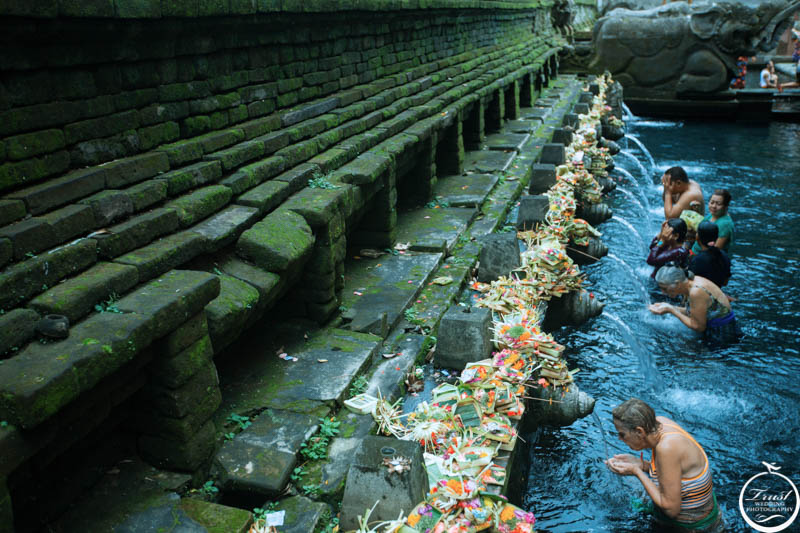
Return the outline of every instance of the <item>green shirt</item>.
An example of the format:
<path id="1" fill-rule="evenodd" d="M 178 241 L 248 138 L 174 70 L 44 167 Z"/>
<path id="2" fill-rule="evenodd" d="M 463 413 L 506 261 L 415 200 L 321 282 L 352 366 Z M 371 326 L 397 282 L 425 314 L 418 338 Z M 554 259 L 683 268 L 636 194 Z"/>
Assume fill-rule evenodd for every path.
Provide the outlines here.
<path id="1" fill-rule="evenodd" d="M 718 227 L 718 238 L 722 238 L 727 237 L 728 239 L 725 245 L 722 249 L 727 253 L 729 253 L 729 249 L 734 239 L 734 225 L 730 216 L 727 213 L 715 221 L 713 221 Z M 700 253 L 702 250 L 699 244 L 695 242 L 692 247 L 692 252 L 696 254 Z M 703 219 L 703 221 L 711 221 L 712 214 L 708 213 Z"/>

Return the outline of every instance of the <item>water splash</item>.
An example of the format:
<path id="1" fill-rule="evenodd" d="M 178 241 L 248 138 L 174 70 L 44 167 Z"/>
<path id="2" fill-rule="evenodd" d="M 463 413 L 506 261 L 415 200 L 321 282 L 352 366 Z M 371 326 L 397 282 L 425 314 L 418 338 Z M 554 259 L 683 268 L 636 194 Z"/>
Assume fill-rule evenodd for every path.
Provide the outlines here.
<path id="1" fill-rule="evenodd" d="M 663 380 L 659 372 L 652 354 L 644 348 L 636 337 L 631 329 L 627 324 L 614 314 L 610 312 L 603 313 L 618 326 L 618 330 L 623 339 L 628 345 L 638 360 L 645 383 L 651 386 L 654 392 L 661 393 L 664 389 Z"/>
<path id="2" fill-rule="evenodd" d="M 610 253 L 606 256 L 617 263 L 629 276 L 633 281 L 633 283 L 636 288 L 639 298 L 644 305 L 648 305 L 650 301 L 649 295 L 647 289 L 634 269 L 624 261 L 615 255 Z"/>
<path id="3" fill-rule="evenodd" d="M 624 136 L 633 141 L 647 158 L 650 165 L 652 171 L 656 170 L 656 164 L 654 159 L 651 153 L 637 136 L 629 133 Z"/>
<path id="4" fill-rule="evenodd" d="M 596 410 L 592 412 L 592 416 L 594 420 L 597 425 L 599 431 L 604 445 L 605 457 L 607 459 L 612 457 L 609 451 L 609 447 L 608 442 L 606 438 L 606 433 L 603 427 L 602 422 Z M 609 470 L 608 469 L 608 474 L 614 479 L 615 479 L 621 491 L 624 491 L 624 489 L 621 478 Z"/>
<path id="5" fill-rule="evenodd" d="M 618 155 L 623 155 L 634 161 L 640 171 L 643 178 L 649 177 L 649 174 L 645 168 L 639 160 L 632 154 L 626 151 L 621 151 Z"/>
<path id="6" fill-rule="evenodd" d="M 642 217 L 648 218 L 649 208 L 645 208 L 641 201 L 629 190 L 623 187 L 618 185 L 616 190 L 620 192 L 627 197 L 632 202 L 638 207 L 637 214 Z"/>
<path id="7" fill-rule="evenodd" d="M 647 206 L 647 210 L 650 211 L 650 203 L 648 198 L 638 180 L 636 180 L 632 174 L 627 170 L 621 167 L 617 167 L 613 170 L 618 171 L 629 179 L 634 185 L 642 200 L 642 204 Z"/>

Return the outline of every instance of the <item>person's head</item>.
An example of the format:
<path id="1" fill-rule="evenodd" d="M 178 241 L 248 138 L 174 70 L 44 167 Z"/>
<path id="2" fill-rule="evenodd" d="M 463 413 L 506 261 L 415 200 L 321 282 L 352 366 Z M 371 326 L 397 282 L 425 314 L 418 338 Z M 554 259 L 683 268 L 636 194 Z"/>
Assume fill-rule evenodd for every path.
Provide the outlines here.
<path id="1" fill-rule="evenodd" d="M 619 405 L 612 410 L 613 422 L 618 433 L 619 438 L 634 450 L 646 448 L 645 438 L 649 435 L 656 433 L 660 428 L 660 424 L 656 419 L 655 412 L 648 404 L 637 398 L 632 398 Z"/>
<path id="2" fill-rule="evenodd" d="M 659 268 L 656 274 L 655 279 L 661 290 L 672 299 L 681 294 L 688 293 L 687 281 L 693 279 L 693 273 L 688 272 L 673 262 L 670 262 Z"/>
<path id="3" fill-rule="evenodd" d="M 683 168 L 679 166 L 668 168 L 664 173 L 667 177 L 674 192 L 682 192 L 688 188 L 689 184 L 689 179 L 687 174 Z"/>
<path id="4" fill-rule="evenodd" d="M 769 60 L 767 63 L 766 67 L 770 73 L 774 73 L 775 68 L 772 60 Z"/>
<path id="5" fill-rule="evenodd" d="M 714 217 L 724 216 L 727 212 L 731 199 L 731 193 L 726 189 L 719 188 L 721 189 L 715 189 L 711 197 L 710 197 L 708 205 L 709 211 Z"/>
<path id="6" fill-rule="evenodd" d="M 719 230 L 717 225 L 709 220 L 703 220 L 698 226 L 696 241 L 703 247 L 712 247 L 718 238 Z"/>
<path id="7" fill-rule="evenodd" d="M 667 226 L 671 231 L 670 237 L 672 242 L 678 244 L 682 244 L 685 240 L 688 227 L 683 219 L 677 218 L 672 218 L 667 221 Z"/>

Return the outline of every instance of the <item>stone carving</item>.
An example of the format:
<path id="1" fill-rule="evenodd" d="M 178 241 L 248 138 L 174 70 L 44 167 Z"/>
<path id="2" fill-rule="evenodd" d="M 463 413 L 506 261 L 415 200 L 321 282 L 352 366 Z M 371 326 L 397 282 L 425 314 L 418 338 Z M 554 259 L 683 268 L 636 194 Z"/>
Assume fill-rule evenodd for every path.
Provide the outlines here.
<path id="1" fill-rule="evenodd" d="M 625 86 L 626 95 L 673 98 L 680 94 L 712 93 L 726 89 L 735 66 L 736 57 L 770 50 L 790 22 L 790 15 L 800 8 L 800 0 L 767 0 L 754 7 L 737 2 L 722 2 L 693 6 L 683 2 L 676 2 L 655 8 L 637 11 L 619 8 L 613 10 L 597 22 L 593 34 L 594 56 L 589 64 L 589 70 L 597 72 L 608 70 Z"/>
<path id="2" fill-rule="evenodd" d="M 551 9 L 551 22 L 554 29 L 563 34 L 569 36 L 573 33 L 572 27 L 573 9 L 573 2 L 570 0 L 555 0 L 555 1 Z"/>

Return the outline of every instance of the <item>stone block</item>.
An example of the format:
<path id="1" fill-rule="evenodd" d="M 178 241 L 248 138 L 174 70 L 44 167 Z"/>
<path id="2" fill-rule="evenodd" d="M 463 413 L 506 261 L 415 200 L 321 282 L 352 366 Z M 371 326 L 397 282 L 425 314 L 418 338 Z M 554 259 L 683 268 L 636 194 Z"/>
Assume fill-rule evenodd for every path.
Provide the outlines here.
<path id="1" fill-rule="evenodd" d="M 174 356 L 155 358 L 148 367 L 152 382 L 168 389 L 177 389 L 183 386 L 194 376 L 207 367 L 213 367 L 212 359 L 214 354 L 214 350 L 210 336 L 205 335 Z"/>
<path id="2" fill-rule="evenodd" d="M 58 244 L 57 234 L 53 228 L 46 220 L 39 218 L 30 218 L 2 228 L 0 228 L 0 237 L 5 237 L 13 243 L 14 259 L 21 260 L 29 254 L 34 254 L 50 248 Z"/>
<path id="3" fill-rule="evenodd" d="M 204 310 L 185 322 L 180 326 L 166 336 L 160 344 L 158 351 L 159 354 L 167 357 L 176 355 L 193 344 L 196 341 L 205 336 L 208 332 L 206 316 Z"/>
<path id="4" fill-rule="evenodd" d="M 63 131 L 56 129 L 51 129 L 14 136 L 9 138 L 5 141 L 7 157 L 12 160 L 21 160 L 55 151 L 64 148 L 65 144 Z"/>
<path id="5" fill-rule="evenodd" d="M 254 224 L 258 217 L 259 209 L 237 205 L 231 205 L 192 228 L 193 231 L 205 237 L 207 241 L 206 252 L 216 251 L 236 241 L 242 232 Z"/>
<path id="6" fill-rule="evenodd" d="M 286 168 L 287 164 L 285 159 L 279 156 L 272 156 L 243 167 L 239 170 L 251 176 L 253 185 L 259 184 L 281 173 Z"/>
<path id="7" fill-rule="evenodd" d="M 237 203 L 255 208 L 262 214 L 266 214 L 282 203 L 292 192 L 288 183 L 281 181 L 273 180 L 262 184 L 252 189 L 238 198 Z"/>
<path id="8" fill-rule="evenodd" d="M 280 500 L 275 508 L 275 511 L 285 511 L 284 523 L 281 527 L 281 533 L 306 533 L 319 530 L 324 528 L 326 524 L 322 522 L 329 511 L 328 507 L 325 503 L 311 500 L 302 496 L 297 495 Z"/>
<path id="9" fill-rule="evenodd" d="M 256 119 L 237 125 L 245 133 L 245 139 L 250 140 L 264 135 L 280 128 L 281 126 L 280 116 L 276 114 Z"/>
<path id="10" fill-rule="evenodd" d="M 133 203 L 130 198 L 125 192 L 111 189 L 107 189 L 79 202 L 88 206 L 92 209 L 95 224 L 99 226 L 105 226 L 119 220 L 127 217 L 133 213 Z"/>
<path id="11" fill-rule="evenodd" d="M 90 206 L 84 205 L 70 205 L 39 217 L 46 221 L 53 229 L 59 243 L 63 243 L 79 235 L 83 235 L 87 234 L 96 227 L 93 210 Z"/>
<path id="12" fill-rule="evenodd" d="M 313 178 L 315 172 L 318 172 L 318 168 L 314 165 L 309 163 L 304 163 L 293 168 L 275 177 L 275 181 L 280 181 L 288 183 L 290 190 L 292 194 L 306 187 L 308 183 L 309 179 Z"/>
<path id="13" fill-rule="evenodd" d="M 549 201 L 546 195 L 535 195 L 533 196 L 528 195 L 520 197 L 516 227 L 519 229 L 533 229 L 536 225 L 546 223 L 546 216 L 549 210 Z"/>
<path id="14" fill-rule="evenodd" d="M 208 183 L 216 182 L 222 175 L 222 164 L 218 161 L 203 161 L 175 170 L 159 175 L 156 179 L 163 180 L 167 183 L 169 196 L 175 196 L 181 193 Z"/>
<path id="15" fill-rule="evenodd" d="M 589 104 L 591 105 L 593 98 L 593 94 L 590 92 L 581 92 L 581 93 L 578 100 L 580 103 Z"/>
<path id="16" fill-rule="evenodd" d="M 180 125 L 176 122 L 171 121 L 160 124 L 139 128 L 136 132 L 139 139 L 140 149 L 144 151 L 148 150 L 168 142 L 174 141 L 180 137 Z"/>
<path id="17" fill-rule="evenodd" d="M 320 148 L 315 139 L 292 144 L 276 152 L 276 155 L 286 158 L 287 166 L 291 167 L 300 163 L 305 162 L 320 152 Z"/>
<path id="18" fill-rule="evenodd" d="M 143 435 L 138 440 L 139 450 L 147 461 L 160 468 L 193 472 L 206 462 L 213 452 L 216 445 L 216 432 L 213 422 L 209 420 L 199 428 L 193 436 L 187 441 L 178 441 L 155 436 Z"/>
<path id="19" fill-rule="evenodd" d="M 47 177 L 63 172 L 69 168 L 71 159 L 68 151 L 60 151 L 16 162 L 11 162 L 0 164 L 0 191 L 6 190 L 37 182 Z"/>
<path id="20" fill-rule="evenodd" d="M 553 131 L 552 140 L 551 138 L 552 143 L 557 143 L 569 146 L 572 142 L 573 137 L 572 130 L 564 128 L 557 128 Z"/>
<path id="21" fill-rule="evenodd" d="M 0 226 L 4 226 L 23 218 L 26 214 L 25 204 L 22 200 L 10 199 L 0 199 Z"/>
<path id="22" fill-rule="evenodd" d="M 236 249 L 238 256 L 250 260 L 259 267 L 271 272 L 281 272 L 289 270 L 300 269 L 310 255 L 314 241 L 313 233 L 303 217 L 289 210 L 274 212 L 266 217 L 244 233 L 237 242 Z"/>
<path id="23" fill-rule="evenodd" d="M 161 146 L 154 151 L 166 154 L 171 167 L 175 168 L 187 163 L 199 160 L 203 155 L 203 150 L 201 141 L 194 139 L 181 141 L 167 145 Z"/>
<path id="24" fill-rule="evenodd" d="M 166 199 L 168 194 L 168 185 L 165 181 L 156 179 L 143 182 L 124 190 L 132 202 L 134 212 L 138 212 L 143 210 Z"/>
<path id="25" fill-rule="evenodd" d="M 232 195 L 231 189 L 222 185 L 212 185 L 195 191 L 191 193 L 178 198 L 166 204 L 165 208 L 175 210 L 182 227 L 190 226 L 216 212 L 228 203 Z"/>
<path id="26" fill-rule="evenodd" d="M 340 514 L 340 524 L 343 529 L 358 529 L 358 516 L 375 506 L 370 516 L 370 520 L 395 520 L 401 509 L 407 516 L 418 503 L 423 501 L 428 491 L 428 482 L 422 455 L 422 448 L 414 442 L 376 436 L 367 436 L 354 458 L 353 463 L 348 472 Z M 410 459 L 411 471 L 391 474 L 383 463 L 383 458 L 400 456 Z"/>
<path id="27" fill-rule="evenodd" d="M 462 371 L 467 363 L 484 359 L 490 355 L 492 349 L 490 328 L 491 322 L 491 311 L 484 308 L 475 308 L 453 305 L 443 316 L 438 329 L 435 365 Z"/>
<path id="28" fill-rule="evenodd" d="M 246 510 L 222 505 L 191 498 L 183 498 L 180 507 L 187 516 L 203 527 L 203 531 L 214 533 L 248 533 L 253 521 L 252 514 Z M 281 531 L 287 531 L 283 527 Z"/>
<path id="29" fill-rule="evenodd" d="M 205 246 L 205 239 L 202 235 L 189 231 L 186 231 L 170 235 L 160 240 L 116 258 L 115 262 L 134 266 L 138 269 L 140 282 L 154 278 L 189 261 L 202 253 Z"/>
<path id="30" fill-rule="evenodd" d="M 339 105 L 339 100 L 335 97 L 330 97 L 318 101 L 284 113 L 281 116 L 282 125 L 286 127 L 297 123 L 323 114 L 335 108 Z"/>
<path id="31" fill-rule="evenodd" d="M 564 144 L 556 143 L 548 143 L 543 145 L 540 157 L 540 163 L 545 164 L 552 164 L 556 166 L 561 165 L 565 163 L 565 148 Z"/>
<path id="32" fill-rule="evenodd" d="M 590 105 L 587 103 L 579 103 L 581 102 L 577 103 L 573 106 L 573 112 L 578 115 L 586 115 L 588 114 L 590 109 Z"/>
<path id="33" fill-rule="evenodd" d="M 225 172 L 236 168 L 249 161 L 259 158 L 264 155 L 264 144 L 255 140 L 242 143 L 228 149 L 212 153 L 204 156 L 204 160 L 219 160 Z"/>
<path id="34" fill-rule="evenodd" d="M 278 84 L 274 82 L 267 83 L 245 87 L 238 90 L 242 102 L 247 103 L 274 98 L 278 95 Z"/>
<path id="35" fill-rule="evenodd" d="M 42 184 L 10 193 L 8 198 L 14 198 L 24 201 L 30 213 L 34 215 L 40 214 L 98 191 L 105 187 L 105 171 L 98 168 L 88 168 L 74 171 L 61 178 L 54 179 Z"/>
<path id="36" fill-rule="evenodd" d="M 139 118 L 138 111 L 134 110 L 130 110 L 119 113 L 81 121 L 66 125 L 64 128 L 64 135 L 66 144 L 71 145 L 87 140 L 108 137 L 122 132 L 128 130 L 139 128 Z"/>
<path id="37" fill-rule="evenodd" d="M 118 295 L 122 295 L 138 283 L 138 271 L 132 266 L 101 262 L 79 275 L 59 284 L 33 299 L 28 306 L 43 314 L 58 314 L 67 316 L 71 324 L 75 324 L 78 320 L 93 310 L 96 305 Z"/>
<path id="38" fill-rule="evenodd" d="M 496 280 L 501 276 L 509 276 L 512 270 L 520 268 L 521 264 L 520 257 L 519 242 L 515 233 L 507 233 L 491 234 L 480 239 L 482 245 L 479 258 L 479 267 L 477 277 L 478 281 L 486 283 Z"/>
<path id="39" fill-rule="evenodd" d="M 6 238 L 0 238 L 0 268 L 4 267 L 8 263 L 12 260 L 13 256 L 13 244 L 10 239 Z"/>
<path id="40" fill-rule="evenodd" d="M 203 135 L 194 140 L 199 141 L 205 155 L 215 152 L 233 145 L 244 140 L 244 132 L 239 129 L 230 129 L 219 131 Z"/>
<path id="41" fill-rule="evenodd" d="M 221 472 L 221 481 L 225 491 L 261 496 L 267 498 L 277 495 L 285 486 L 294 467 L 301 444 L 317 431 L 317 418 L 312 415 L 273 409 L 267 409 L 252 424 L 233 439 L 224 443 L 217 455 L 215 461 Z"/>
<path id="42" fill-rule="evenodd" d="M 0 278 L 0 309 L 11 309 L 17 304 L 47 289 L 48 286 L 53 286 L 64 278 L 81 271 L 96 262 L 97 255 L 95 242 L 91 240 L 83 240 L 67 246 L 60 247 L 8 267 Z"/>
<path id="43" fill-rule="evenodd" d="M 535 163 L 531 167 L 531 179 L 529 187 L 529 194 L 534 195 L 538 195 L 543 194 L 556 184 L 556 166 L 552 164 Z"/>
<path id="44" fill-rule="evenodd" d="M 30 309 L 18 308 L 0 315 L 0 355 L 4 354 L 16 348 L 20 348 L 25 345 L 28 341 L 34 337 L 36 324 L 40 317 L 36 312 Z"/>
<path id="45" fill-rule="evenodd" d="M 579 118 L 577 114 L 573 113 L 568 113 L 563 116 L 562 122 L 562 127 L 569 127 L 573 129 L 573 130 L 577 128 L 579 124 Z"/>
<path id="46" fill-rule="evenodd" d="M 132 184 L 154 177 L 160 173 L 168 171 L 170 167 L 169 159 L 166 153 L 160 152 L 153 152 L 144 154 L 106 163 L 100 166 L 105 172 L 106 181 L 105 188 L 112 188 L 121 187 Z"/>
<path id="47" fill-rule="evenodd" d="M 219 294 L 219 281 L 216 276 L 203 272 L 193 271 L 173 270 L 163 276 L 134 291 L 117 302 L 117 307 L 124 313 L 136 313 L 153 318 L 154 338 L 159 338 L 174 330 L 196 315 L 212 300 Z"/>
<path id="48" fill-rule="evenodd" d="M 174 210 L 164 209 L 156 209 L 109 228 L 107 233 L 95 236 L 98 252 L 100 256 L 108 259 L 116 257 L 135 249 L 146 245 L 155 239 L 178 229 L 179 225 L 178 216 Z"/>
<path id="49" fill-rule="evenodd" d="M 600 88 L 598 84 L 596 83 L 591 83 L 589 86 L 589 91 L 592 95 L 597 96 L 600 94 Z"/>
<path id="50" fill-rule="evenodd" d="M 206 308 L 209 332 L 215 352 L 219 353 L 226 347 L 236 340 L 244 329 L 256 314 L 259 304 L 259 290 L 245 282 L 231 276 L 223 275 L 220 278 L 220 294 Z"/>
<path id="51" fill-rule="evenodd" d="M 166 416 L 176 418 L 182 418 L 189 414 L 205 396 L 219 395 L 219 382 L 216 367 L 212 364 L 207 364 L 202 367 L 185 383 L 178 388 L 172 389 L 153 383 L 147 385 L 143 392 L 145 398 L 158 412 Z"/>
<path id="52" fill-rule="evenodd" d="M 275 301 L 286 284 L 282 282 L 281 277 L 276 274 L 263 270 L 231 256 L 227 256 L 218 265 L 218 269 L 225 274 L 241 280 L 257 289 L 259 294 L 258 303 L 259 310 L 267 310 Z"/>

